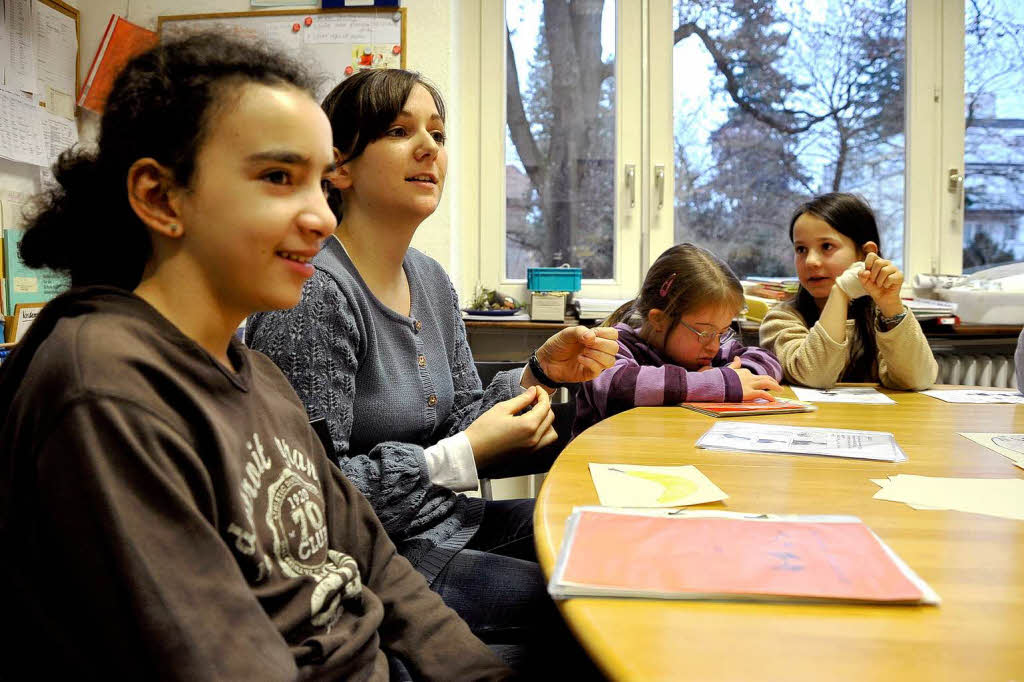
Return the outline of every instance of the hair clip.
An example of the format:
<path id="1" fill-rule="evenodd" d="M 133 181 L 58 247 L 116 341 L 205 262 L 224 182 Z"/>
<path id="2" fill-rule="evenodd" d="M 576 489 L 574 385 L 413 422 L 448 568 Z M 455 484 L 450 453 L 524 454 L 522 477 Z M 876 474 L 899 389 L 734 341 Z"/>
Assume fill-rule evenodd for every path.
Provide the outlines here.
<path id="1" fill-rule="evenodd" d="M 677 273 L 672 273 L 670 277 L 662 284 L 660 291 L 660 296 L 665 297 L 668 293 L 673 283 Z"/>

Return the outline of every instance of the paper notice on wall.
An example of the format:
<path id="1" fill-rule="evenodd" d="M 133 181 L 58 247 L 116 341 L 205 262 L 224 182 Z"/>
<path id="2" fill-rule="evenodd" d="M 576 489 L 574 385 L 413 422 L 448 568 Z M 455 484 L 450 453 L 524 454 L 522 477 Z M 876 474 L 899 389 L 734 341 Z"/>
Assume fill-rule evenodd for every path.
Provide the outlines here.
<path id="1" fill-rule="evenodd" d="M 303 32 L 305 43 L 361 44 L 365 43 L 378 44 L 390 43 L 399 44 L 401 39 L 400 23 L 392 20 L 392 13 L 376 15 L 351 15 L 340 17 L 318 17 L 310 27 Z"/>
<path id="2" fill-rule="evenodd" d="M 35 36 L 37 59 L 38 94 L 43 97 L 47 108 L 52 113 L 73 119 L 74 111 L 64 100 L 70 100 L 76 89 L 76 58 L 78 46 L 74 19 L 39 2 L 35 10 Z M 62 100 L 51 103 L 51 97 Z"/>
<path id="3" fill-rule="evenodd" d="M 267 24 L 265 28 L 267 41 L 273 45 L 286 51 L 297 52 L 302 49 L 303 41 L 303 36 L 301 32 L 293 30 L 294 22 L 273 22 Z"/>
<path id="4" fill-rule="evenodd" d="M 76 122 L 50 113 L 42 112 L 42 125 L 45 159 L 45 165 L 50 166 L 56 161 L 60 154 L 74 145 L 79 140 Z"/>
<path id="5" fill-rule="evenodd" d="M 47 162 L 43 140 L 43 127 L 42 120 L 44 113 L 41 108 L 9 92 L 0 90 L 0 157 L 16 161 L 38 165 L 43 165 Z"/>
<path id="6" fill-rule="evenodd" d="M 5 19 L 10 38 L 9 61 L 10 65 L 5 74 L 5 84 L 10 88 L 35 93 L 37 86 L 37 61 L 35 37 L 34 13 L 33 9 L 36 4 L 33 0 L 5 0 Z"/>
<path id="7" fill-rule="evenodd" d="M 10 33 L 6 21 L 0 21 L 0 84 L 5 83 L 5 75 L 10 66 L 11 48 L 11 42 Z M 0 1 L 0 12 L 3 12 L 3 3 Z"/>

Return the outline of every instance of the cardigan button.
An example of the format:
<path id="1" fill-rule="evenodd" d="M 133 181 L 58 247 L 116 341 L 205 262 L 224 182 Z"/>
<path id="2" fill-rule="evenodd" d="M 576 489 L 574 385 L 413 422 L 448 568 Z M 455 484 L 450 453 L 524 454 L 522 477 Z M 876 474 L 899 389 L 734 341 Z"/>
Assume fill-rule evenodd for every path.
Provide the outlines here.
<path id="1" fill-rule="evenodd" d="M 417 362 L 418 366 L 422 368 L 426 367 L 426 359 L 425 355 L 419 355 L 417 359 Z"/>
<path id="2" fill-rule="evenodd" d="M 421 331 L 422 327 L 422 325 L 421 321 L 417 320 L 414 323 L 414 327 L 416 332 L 417 332 Z"/>
<path id="3" fill-rule="evenodd" d="M 427 402 L 428 406 L 432 407 L 436 405 L 437 401 L 437 396 L 432 394 L 428 398 Z"/>

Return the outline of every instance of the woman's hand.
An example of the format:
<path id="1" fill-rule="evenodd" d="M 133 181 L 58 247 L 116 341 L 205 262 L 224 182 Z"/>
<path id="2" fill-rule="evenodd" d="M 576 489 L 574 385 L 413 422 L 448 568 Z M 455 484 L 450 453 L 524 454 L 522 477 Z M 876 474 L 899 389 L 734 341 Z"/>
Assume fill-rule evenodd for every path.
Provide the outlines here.
<path id="1" fill-rule="evenodd" d="M 868 242 L 863 246 L 866 254 L 864 261 L 865 269 L 858 275 L 865 289 L 874 301 L 883 316 L 891 317 L 903 312 L 904 307 L 900 297 L 900 293 L 904 278 L 903 273 L 890 261 L 879 257 L 877 253 L 877 245 L 873 242 Z"/>
<path id="2" fill-rule="evenodd" d="M 768 391 L 777 391 L 782 389 L 774 378 L 770 376 L 755 374 L 748 369 L 744 368 L 733 368 L 740 380 L 743 392 L 743 401 L 751 401 L 760 398 L 774 402 L 775 398 Z"/>
<path id="3" fill-rule="evenodd" d="M 609 327 L 598 327 L 590 330 L 582 325 L 563 329 L 548 339 L 536 352 L 537 358 L 545 374 L 554 381 L 562 383 L 574 383 L 588 381 L 597 377 L 602 372 L 613 365 L 618 351 L 618 331 Z M 529 385 L 524 372 L 524 385 Z"/>
<path id="4" fill-rule="evenodd" d="M 486 470 L 503 460 L 504 456 L 517 452 L 532 452 L 556 441 L 558 435 L 552 427 L 554 417 L 548 394 L 538 387 L 530 387 L 520 395 L 497 404 L 482 414 L 470 424 L 465 433 L 472 447 L 478 471 L 482 476 L 486 476 Z M 528 412 L 516 415 L 532 405 Z"/>

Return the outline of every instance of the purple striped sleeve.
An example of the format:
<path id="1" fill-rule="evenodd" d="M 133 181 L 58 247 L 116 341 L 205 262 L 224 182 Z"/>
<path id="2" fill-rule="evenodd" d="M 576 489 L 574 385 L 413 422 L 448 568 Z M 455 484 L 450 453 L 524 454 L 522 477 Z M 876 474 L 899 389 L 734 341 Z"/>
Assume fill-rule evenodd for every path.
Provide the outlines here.
<path id="1" fill-rule="evenodd" d="M 740 357 L 742 367 L 746 368 L 755 374 L 771 376 L 777 381 L 782 381 L 782 370 L 781 365 L 775 356 L 768 350 L 755 346 L 745 347 L 735 338 L 722 345 L 712 364 L 717 367 L 726 365 L 736 357 Z"/>

